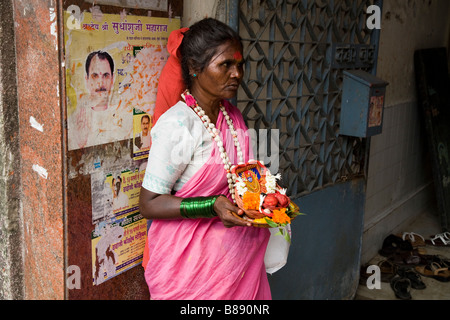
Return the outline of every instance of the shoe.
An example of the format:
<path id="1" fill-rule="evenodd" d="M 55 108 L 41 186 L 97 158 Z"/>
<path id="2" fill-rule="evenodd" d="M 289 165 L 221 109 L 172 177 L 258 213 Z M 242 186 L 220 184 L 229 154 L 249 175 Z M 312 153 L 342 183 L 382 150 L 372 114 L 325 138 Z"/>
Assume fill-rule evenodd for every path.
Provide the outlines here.
<path id="1" fill-rule="evenodd" d="M 422 290 L 426 288 L 425 284 L 422 280 L 420 275 L 416 271 L 411 268 L 401 268 L 397 270 L 397 273 L 400 277 L 409 279 L 411 283 L 411 287 L 414 289 Z"/>
<path id="2" fill-rule="evenodd" d="M 389 258 L 394 264 L 401 265 L 419 265 L 421 262 L 421 258 L 419 254 L 415 252 L 415 249 L 414 251 L 406 252 L 397 252 L 391 255 Z"/>
<path id="3" fill-rule="evenodd" d="M 392 234 L 390 235 L 384 239 L 382 247 L 379 251 L 379 254 L 385 257 L 389 257 L 396 253 L 400 253 L 409 252 L 413 250 L 413 248 L 410 242 L 402 239 L 402 238 Z"/>
<path id="4" fill-rule="evenodd" d="M 410 300 L 411 298 L 410 290 L 411 288 L 411 281 L 407 278 L 402 277 L 399 275 L 395 275 L 390 282 L 390 285 L 394 292 L 396 297 L 403 300 Z"/>

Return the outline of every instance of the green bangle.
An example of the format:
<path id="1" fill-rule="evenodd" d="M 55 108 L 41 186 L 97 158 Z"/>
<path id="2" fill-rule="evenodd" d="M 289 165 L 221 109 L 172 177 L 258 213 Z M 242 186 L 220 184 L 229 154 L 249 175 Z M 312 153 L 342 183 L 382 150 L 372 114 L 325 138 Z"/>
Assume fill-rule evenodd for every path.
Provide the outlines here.
<path id="1" fill-rule="evenodd" d="M 186 198 L 182 200 L 180 207 L 180 211 L 181 215 L 185 218 L 191 219 L 202 218 L 209 218 L 217 216 L 216 212 L 214 210 L 214 204 L 216 200 L 219 196 L 212 196 L 210 197 L 202 197 Z"/>

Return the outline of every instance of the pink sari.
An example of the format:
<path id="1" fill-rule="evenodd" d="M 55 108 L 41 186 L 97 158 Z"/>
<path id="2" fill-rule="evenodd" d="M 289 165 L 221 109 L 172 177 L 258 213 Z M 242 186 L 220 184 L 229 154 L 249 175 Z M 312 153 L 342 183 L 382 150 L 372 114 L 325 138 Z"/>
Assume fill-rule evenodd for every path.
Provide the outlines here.
<path id="1" fill-rule="evenodd" d="M 225 228 L 219 218 L 215 218 L 193 219 L 153 220 L 148 235 L 148 250 L 144 255 L 145 274 L 145 278 L 149 287 L 151 298 L 157 300 L 259 300 L 272 299 L 264 264 L 264 256 L 270 233 L 266 228 L 242 227 Z M 224 195 L 231 199 L 225 172 L 217 145 L 213 144 L 212 152 L 206 163 L 175 195 L 182 198 L 199 196 Z M 244 158 L 247 162 L 251 153 L 249 139 L 245 134 L 246 128 L 242 116 L 237 108 L 226 102 L 225 106 L 238 133 L 240 143 L 245 154 Z M 216 127 L 221 131 L 223 142 L 232 163 L 236 163 L 237 156 L 224 116 L 220 112 Z"/>

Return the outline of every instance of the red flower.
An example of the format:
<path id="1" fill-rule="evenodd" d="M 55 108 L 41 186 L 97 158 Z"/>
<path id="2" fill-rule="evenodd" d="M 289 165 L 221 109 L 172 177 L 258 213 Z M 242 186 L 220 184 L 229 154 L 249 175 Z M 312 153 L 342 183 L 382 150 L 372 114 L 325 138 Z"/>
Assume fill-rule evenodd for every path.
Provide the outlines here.
<path id="1" fill-rule="evenodd" d="M 186 94 L 185 97 L 185 101 L 188 106 L 193 107 L 196 105 L 196 101 L 194 97 L 192 95 L 188 94 Z"/>

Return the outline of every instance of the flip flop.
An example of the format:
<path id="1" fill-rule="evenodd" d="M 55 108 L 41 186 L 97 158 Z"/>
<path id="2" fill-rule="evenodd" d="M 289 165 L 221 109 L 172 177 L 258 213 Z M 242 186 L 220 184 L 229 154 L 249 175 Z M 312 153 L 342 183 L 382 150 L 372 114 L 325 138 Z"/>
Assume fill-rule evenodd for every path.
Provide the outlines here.
<path id="1" fill-rule="evenodd" d="M 426 244 L 437 246 L 450 246 L 450 233 L 448 232 L 444 232 L 444 233 L 433 235 L 435 236 L 430 236 L 431 239 L 427 239 L 425 240 Z"/>
<path id="2" fill-rule="evenodd" d="M 409 241 L 413 247 L 414 248 L 416 248 L 420 246 L 424 246 L 426 245 L 425 240 L 425 238 L 419 234 L 412 232 L 404 232 L 402 235 L 402 239 L 405 240 Z"/>
<path id="3" fill-rule="evenodd" d="M 394 292 L 396 297 L 403 300 L 410 300 L 411 298 L 410 290 L 411 288 L 411 281 L 407 278 L 402 277 L 398 275 L 395 275 L 390 282 L 390 285 Z"/>

